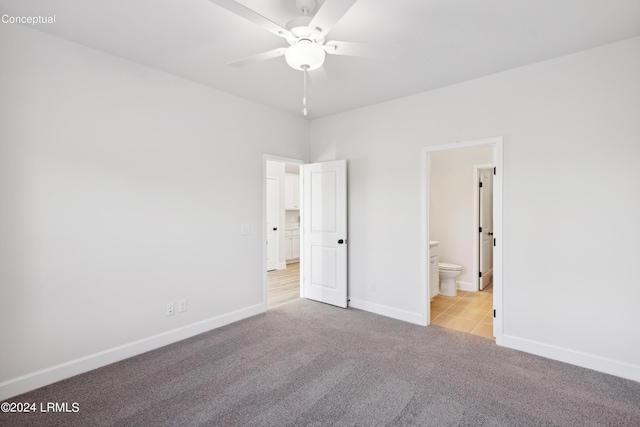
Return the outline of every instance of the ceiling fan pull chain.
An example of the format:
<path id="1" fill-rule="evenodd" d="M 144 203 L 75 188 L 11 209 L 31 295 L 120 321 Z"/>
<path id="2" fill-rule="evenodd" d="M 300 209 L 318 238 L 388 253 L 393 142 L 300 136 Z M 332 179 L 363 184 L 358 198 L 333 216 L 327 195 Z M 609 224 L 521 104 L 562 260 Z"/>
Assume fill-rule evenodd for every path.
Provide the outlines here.
<path id="1" fill-rule="evenodd" d="M 303 73 L 303 106 L 306 107 L 306 103 L 307 85 L 307 70 L 304 70 Z"/>
<path id="2" fill-rule="evenodd" d="M 302 112 L 305 117 L 307 116 L 309 111 L 306 106 L 307 96 L 307 80 L 308 66 L 303 66 L 303 93 Z"/>

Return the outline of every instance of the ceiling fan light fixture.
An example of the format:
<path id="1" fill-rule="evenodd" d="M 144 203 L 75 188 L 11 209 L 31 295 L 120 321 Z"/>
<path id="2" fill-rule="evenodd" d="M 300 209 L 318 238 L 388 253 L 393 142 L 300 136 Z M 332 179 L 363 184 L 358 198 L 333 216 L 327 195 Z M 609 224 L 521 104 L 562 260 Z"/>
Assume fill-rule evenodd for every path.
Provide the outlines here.
<path id="1" fill-rule="evenodd" d="M 309 40 L 301 39 L 296 44 L 287 48 L 285 55 L 286 62 L 291 67 L 297 70 L 315 70 L 323 65 L 325 57 L 325 51 L 321 46 Z"/>

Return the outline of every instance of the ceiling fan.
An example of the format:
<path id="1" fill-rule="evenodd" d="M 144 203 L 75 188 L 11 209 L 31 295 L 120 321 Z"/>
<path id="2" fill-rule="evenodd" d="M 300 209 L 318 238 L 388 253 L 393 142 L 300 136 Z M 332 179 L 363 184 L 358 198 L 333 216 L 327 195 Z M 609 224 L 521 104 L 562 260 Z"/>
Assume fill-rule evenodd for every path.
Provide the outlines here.
<path id="1" fill-rule="evenodd" d="M 284 56 L 288 65 L 294 69 L 304 72 L 305 89 L 302 112 L 306 116 L 309 111 L 306 107 L 306 80 L 307 72 L 314 71 L 313 80 L 326 80 L 326 75 L 323 68 L 325 54 L 355 56 L 375 58 L 391 57 L 391 52 L 388 48 L 362 43 L 339 41 L 326 41 L 326 36 L 336 24 L 358 0 L 326 0 L 315 14 L 316 0 L 295 0 L 300 15 L 292 19 L 283 27 L 234 0 L 209 0 L 213 3 L 245 19 L 286 40 L 288 47 L 280 47 L 229 63 L 230 66 L 241 67 Z"/>

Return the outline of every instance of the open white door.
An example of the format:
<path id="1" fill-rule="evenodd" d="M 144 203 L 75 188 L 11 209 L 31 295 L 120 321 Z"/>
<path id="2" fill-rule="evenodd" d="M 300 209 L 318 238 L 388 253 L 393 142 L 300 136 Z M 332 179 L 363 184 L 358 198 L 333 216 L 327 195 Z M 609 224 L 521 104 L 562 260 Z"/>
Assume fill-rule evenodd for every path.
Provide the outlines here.
<path id="1" fill-rule="evenodd" d="M 479 170 L 479 222 L 480 226 L 479 230 L 480 234 L 479 243 L 479 264 L 480 268 L 479 281 L 479 289 L 482 290 L 490 283 L 493 272 L 493 241 L 492 194 L 492 179 L 491 170 Z"/>
<path id="2" fill-rule="evenodd" d="M 347 213 L 346 160 L 302 165 L 303 202 L 301 215 L 303 231 L 301 275 L 304 297 L 343 308 L 347 308 Z"/>

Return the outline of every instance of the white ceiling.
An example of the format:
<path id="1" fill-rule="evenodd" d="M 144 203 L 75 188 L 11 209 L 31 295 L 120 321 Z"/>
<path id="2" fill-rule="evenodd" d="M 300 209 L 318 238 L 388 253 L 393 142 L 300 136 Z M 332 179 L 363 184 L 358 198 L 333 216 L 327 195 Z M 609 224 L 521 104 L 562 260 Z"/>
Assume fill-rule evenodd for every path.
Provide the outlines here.
<path id="1" fill-rule="evenodd" d="M 324 66 L 329 81 L 310 84 L 308 99 L 312 119 L 457 83 L 640 35 L 640 0 L 359 0 L 334 27 L 327 39 L 399 46 L 397 59 L 389 60 L 327 55 Z M 56 24 L 35 26 L 42 31 L 297 115 L 301 115 L 303 74 L 290 68 L 282 57 L 242 68 L 229 67 L 226 63 L 287 44 L 284 40 L 206 0 L 0 0 L 0 13 L 16 16 L 56 15 Z M 237 0 L 243 4 L 282 26 L 298 14 L 293 0 Z M 332 2 L 343 0 L 318 0 Z"/>

